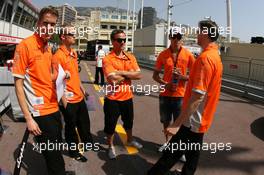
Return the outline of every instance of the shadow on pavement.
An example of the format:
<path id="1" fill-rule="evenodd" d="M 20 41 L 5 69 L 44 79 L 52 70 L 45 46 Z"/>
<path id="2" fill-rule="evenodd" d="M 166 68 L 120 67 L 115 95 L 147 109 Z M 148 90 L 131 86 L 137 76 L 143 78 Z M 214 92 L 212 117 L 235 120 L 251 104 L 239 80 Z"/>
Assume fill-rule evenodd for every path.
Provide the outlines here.
<path id="1" fill-rule="evenodd" d="M 245 172 L 249 174 L 254 174 L 254 170 L 255 170 L 260 167 L 264 167 L 264 160 L 250 160 L 245 157 L 244 159 L 236 158 L 236 156 L 250 152 L 249 148 L 238 147 L 236 146 L 232 146 L 232 149 L 229 151 L 217 151 L 216 153 L 212 153 L 209 151 L 202 151 L 201 154 L 199 164 L 197 168 L 202 167 L 206 169 L 221 169 L 238 171 Z"/>
<path id="2" fill-rule="evenodd" d="M 259 118 L 256 120 L 250 125 L 251 131 L 252 134 L 263 141 L 264 141 L 264 117 L 260 117 L 262 118 Z"/>

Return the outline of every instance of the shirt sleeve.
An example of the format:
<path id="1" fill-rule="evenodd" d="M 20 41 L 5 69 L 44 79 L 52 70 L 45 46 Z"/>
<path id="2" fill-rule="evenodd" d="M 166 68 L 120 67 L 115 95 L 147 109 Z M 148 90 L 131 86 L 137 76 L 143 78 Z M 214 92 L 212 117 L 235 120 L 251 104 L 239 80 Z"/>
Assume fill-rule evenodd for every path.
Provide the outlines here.
<path id="1" fill-rule="evenodd" d="M 188 67 L 189 71 L 190 71 L 195 61 L 195 59 L 192 53 L 190 53 L 189 56 Z"/>
<path id="2" fill-rule="evenodd" d="M 212 69 L 206 57 L 205 59 L 203 59 L 197 60 L 193 68 L 195 72 L 194 71 L 194 76 L 192 80 L 193 82 L 192 92 L 193 91 L 202 94 L 206 94 L 208 87 L 209 87 L 212 76 Z"/>
<path id="3" fill-rule="evenodd" d="M 155 70 L 160 72 L 162 69 L 163 64 L 162 59 L 162 54 L 159 54 L 159 55 L 156 61 L 155 66 Z"/>
<path id="4" fill-rule="evenodd" d="M 103 60 L 103 71 L 106 77 L 111 76 L 109 75 L 114 75 L 116 71 L 116 70 L 113 66 L 110 60 L 108 59 L 110 58 L 105 57 Z"/>
<path id="5" fill-rule="evenodd" d="M 23 43 L 19 43 L 21 44 L 17 45 L 14 56 L 14 62 L 12 70 L 12 74 L 14 77 L 21 78 L 25 78 L 26 71 L 28 67 L 29 63 L 28 50 L 27 46 Z"/>

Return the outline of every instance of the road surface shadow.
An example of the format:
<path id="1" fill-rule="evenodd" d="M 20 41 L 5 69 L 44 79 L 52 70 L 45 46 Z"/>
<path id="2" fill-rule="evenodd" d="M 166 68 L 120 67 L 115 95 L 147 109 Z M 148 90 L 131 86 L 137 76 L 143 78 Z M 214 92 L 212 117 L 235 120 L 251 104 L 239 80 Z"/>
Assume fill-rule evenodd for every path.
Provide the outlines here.
<path id="1" fill-rule="evenodd" d="M 256 169 L 264 166 L 264 160 L 253 160 L 250 158 L 244 157 L 243 159 L 239 158 L 235 158 L 240 154 L 248 154 L 251 150 L 252 149 L 235 146 L 232 146 L 232 149 L 229 151 L 217 151 L 216 153 L 212 153 L 212 151 L 202 151 L 201 154 L 199 163 L 198 167 L 199 169 L 199 166 L 204 168 L 207 169 L 214 169 L 216 170 L 221 169 L 244 172 L 250 174 L 255 174 L 254 171 Z"/>
<path id="2" fill-rule="evenodd" d="M 264 117 L 262 117 L 257 119 L 253 122 L 252 122 L 251 126 L 250 124 L 251 132 L 252 134 L 263 141 L 264 141 Z"/>

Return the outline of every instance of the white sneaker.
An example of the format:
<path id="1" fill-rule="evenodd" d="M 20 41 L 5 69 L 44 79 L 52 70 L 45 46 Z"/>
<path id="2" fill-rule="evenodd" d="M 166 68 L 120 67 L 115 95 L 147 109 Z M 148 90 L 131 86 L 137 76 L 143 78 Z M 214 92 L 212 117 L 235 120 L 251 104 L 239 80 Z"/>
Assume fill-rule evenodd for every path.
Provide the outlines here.
<path id="1" fill-rule="evenodd" d="M 160 146 L 158 150 L 159 152 L 163 152 L 164 149 L 167 148 L 167 142 L 165 143 L 161 146 Z"/>
<path id="2" fill-rule="evenodd" d="M 110 147 L 109 147 L 108 151 L 108 155 L 110 159 L 116 159 L 116 154 L 114 146 Z"/>
<path id="3" fill-rule="evenodd" d="M 138 142 L 134 140 L 132 141 L 127 143 L 127 146 L 131 146 L 136 148 L 139 149 L 140 149 L 144 146 Z"/>

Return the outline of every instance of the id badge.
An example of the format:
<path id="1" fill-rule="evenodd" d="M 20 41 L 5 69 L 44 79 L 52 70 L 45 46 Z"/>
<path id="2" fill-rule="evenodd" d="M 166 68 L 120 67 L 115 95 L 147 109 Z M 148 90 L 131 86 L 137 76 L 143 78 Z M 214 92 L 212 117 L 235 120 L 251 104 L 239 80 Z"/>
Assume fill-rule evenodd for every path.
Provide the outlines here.
<path id="1" fill-rule="evenodd" d="M 38 110 L 43 108 L 44 106 L 44 98 L 42 97 L 34 97 L 32 101 L 33 107 L 35 110 Z"/>

